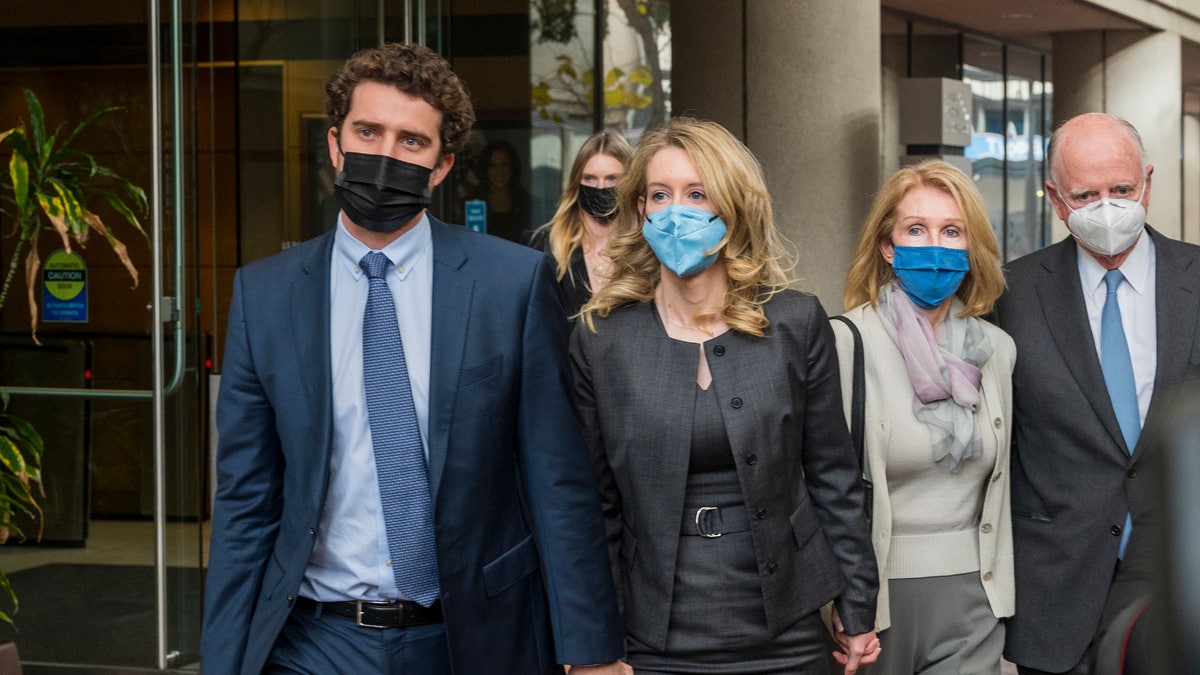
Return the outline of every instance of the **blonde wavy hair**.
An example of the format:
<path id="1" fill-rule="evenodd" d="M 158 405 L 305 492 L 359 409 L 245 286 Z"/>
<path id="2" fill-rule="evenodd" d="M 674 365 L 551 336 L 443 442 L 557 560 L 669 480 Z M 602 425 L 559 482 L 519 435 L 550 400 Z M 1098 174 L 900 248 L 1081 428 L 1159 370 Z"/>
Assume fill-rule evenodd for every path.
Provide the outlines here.
<path id="1" fill-rule="evenodd" d="M 881 289 L 896 276 L 891 266 L 884 258 L 880 249 L 881 244 L 891 240 L 898 204 L 910 191 L 919 187 L 931 187 L 946 193 L 954 199 L 962 216 L 968 247 L 969 270 L 956 293 L 965 305 L 959 316 L 981 316 L 989 313 L 1005 287 L 997 240 L 991 226 L 983 199 L 974 182 L 958 168 L 939 160 L 927 160 L 918 164 L 902 168 L 887 180 L 877 194 L 870 212 L 862 227 L 858 243 L 846 277 L 844 292 L 845 309 L 850 309 L 867 302 L 875 307 Z"/>
<path id="2" fill-rule="evenodd" d="M 628 166 L 632 152 L 631 146 L 623 136 L 613 131 L 603 131 L 591 135 L 584 143 L 577 154 L 571 169 L 568 182 L 552 219 L 537 229 L 535 237 L 545 236 L 547 242 L 546 249 L 553 256 L 557 266 L 556 276 L 560 282 L 571 272 L 570 265 L 571 256 L 582 244 L 586 231 L 583 209 L 578 203 L 583 172 L 588 161 L 598 155 L 606 155 L 614 158 L 624 167 Z"/>
<path id="3" fill-rule="evenodd" d="M 769 323 L 761 306 L 788 284 L 787 272 L 794 264 L 792 255 L 786 251 L 777 230 L 761 166 L 747 148 L 718 123 L 679 116 L 663 127 L 643 135 L 618 186 L 618 225 L 605 255 L 613 261 L 611 279 L 583 308 L 580 315 L 589 329 L 595 332 L 594 318 L 605 317 L 618 306 L 652 300 L 660 278 L 660 263 L 641 233 L 643 218 L 641 207 L 647 195 L 647 167 L 653 157 L 664 148 L 680 148 L 688 155 L 700 177 L 710 204 L 727 225 L 727 235 L 713 251 L 719 251 L 729 283 L 722 307 L 701 312 L 694 318 L 699 321 L 719 315 L 729 327 L 749 335 L 762 336 Z"/>

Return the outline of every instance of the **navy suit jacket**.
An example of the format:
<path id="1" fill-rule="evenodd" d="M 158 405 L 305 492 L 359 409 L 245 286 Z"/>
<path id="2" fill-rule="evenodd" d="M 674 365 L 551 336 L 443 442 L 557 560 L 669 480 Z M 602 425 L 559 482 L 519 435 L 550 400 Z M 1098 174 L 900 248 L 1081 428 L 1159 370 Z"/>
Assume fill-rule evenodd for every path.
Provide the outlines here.
<path id="1" fill-rule="evenodd" d="M 444 614 L 454 673 L 561 673 L 554 663 L 595 664 L 623 656 L 622 636 L 607 559 L 598 494 L 569 394 L 565 354 L 566 328 L 548 260 L 537 251 L 430 219 L 433 245 L 433 315 L 429 424 L 429 466 Z M 259 673 L 294 603 L 317 535 L 328 484 L 333 433 L 330 361 L 330 267 L 334 232 L 240 269 L 235 277 L 218 406 L 218 484 L 214 508 L 202 648 L 205 674 Z"/>

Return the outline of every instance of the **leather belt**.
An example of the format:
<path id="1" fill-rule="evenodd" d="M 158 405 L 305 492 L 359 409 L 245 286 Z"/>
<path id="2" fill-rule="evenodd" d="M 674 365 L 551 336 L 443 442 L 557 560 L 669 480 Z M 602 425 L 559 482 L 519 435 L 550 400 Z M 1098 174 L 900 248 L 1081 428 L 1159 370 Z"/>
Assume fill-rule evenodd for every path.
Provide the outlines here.
<path id="1" fill-rule="evenodd" d="M 376 628 L 403 628 L 440 623 L 444 620 L 440 600 L 427 608 L 414 601 L 400 600 L 392 602 L 357 601 L 321 602 L 305 597 L 299 597 L 296 602 L 296 606 L 310 611 L 333 615 L 353 620 L 360 626 Z"/>
<path id="2" fill-rule="evenodd" d="M 747 508 L 740 507 L 702 507 L 685 509 L 681 524 L 681 534 L 686 535 L 713 538 L 732 533 L 750 531 L 750 526 Z"/>

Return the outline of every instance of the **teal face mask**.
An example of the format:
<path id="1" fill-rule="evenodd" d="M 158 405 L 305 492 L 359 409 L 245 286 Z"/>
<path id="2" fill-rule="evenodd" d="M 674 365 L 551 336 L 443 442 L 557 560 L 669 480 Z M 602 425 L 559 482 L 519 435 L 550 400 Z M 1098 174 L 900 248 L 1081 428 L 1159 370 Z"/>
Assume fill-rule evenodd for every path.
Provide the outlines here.
<path id="1" fill-rule="evenodd" d="M 662 265 L 681 277 L 693 276 L 707 270 L 716 260 L 719 254 L 713 250 L 725 237 L 727 230 L 726 224 L 716 214 L 692 207 L 681 205 L 672 205 L 664 209 L 649 214 L 642 228 L 642 233 Z"/>
<path id="2" fill-rule="evenodd" d="M 903 291 L 915 304 L 924 309 L 933 309 L 939 306 L 957 291 L 969 268 L 968 250 L 934 246 L 893 246 L 894 254 L 892 265 Z"/>

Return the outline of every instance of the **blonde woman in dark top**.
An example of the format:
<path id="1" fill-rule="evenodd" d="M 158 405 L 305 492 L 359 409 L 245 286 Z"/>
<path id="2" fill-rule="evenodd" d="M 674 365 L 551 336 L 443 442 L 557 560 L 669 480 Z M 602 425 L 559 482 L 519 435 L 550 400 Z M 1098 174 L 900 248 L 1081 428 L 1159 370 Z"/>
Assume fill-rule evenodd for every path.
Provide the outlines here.
<path id="1" fill-rule="evenodd" d="M 616 183 L 624 172 L 632 151 L 624 137 L 614 131 L 604 131 L 592 135 L 584 142 L 573 163 L 568 183 L 553 219 L 534 232 L 530 244 L 544 251 L 554 259 L 561 300 L 569 316 L 575 316 L 594 292 L 604 285 L 609 275 L 609 260 L 602 255 L 614 231 L 617 212 Z"/>

